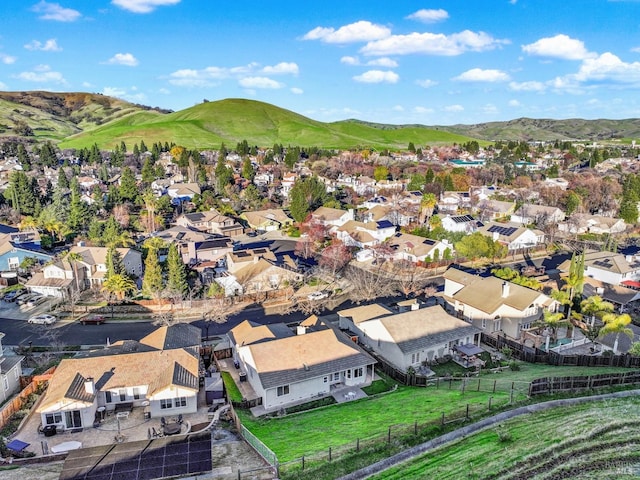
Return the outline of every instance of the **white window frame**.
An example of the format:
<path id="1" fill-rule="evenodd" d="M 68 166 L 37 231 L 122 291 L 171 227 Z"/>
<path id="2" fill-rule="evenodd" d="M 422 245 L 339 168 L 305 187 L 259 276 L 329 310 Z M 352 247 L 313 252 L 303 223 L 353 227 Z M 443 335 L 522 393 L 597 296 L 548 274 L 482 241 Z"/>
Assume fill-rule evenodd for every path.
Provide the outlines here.
<path id="1" fill-rule="evenodd" d="M 172 409 L 173 407 L 173 399 L 169 398 L 170 399 L 160 399 L 160 407 L 162 410 L 167 409 Z"/>
<path id="2" fill-rule="evenodd" d="M 290 391 L 290 389 L 289 385 L 284 385 L 282 386 L 278 386 L 277 389 L 277 396 L 279 397 L 289 395 Z"/>

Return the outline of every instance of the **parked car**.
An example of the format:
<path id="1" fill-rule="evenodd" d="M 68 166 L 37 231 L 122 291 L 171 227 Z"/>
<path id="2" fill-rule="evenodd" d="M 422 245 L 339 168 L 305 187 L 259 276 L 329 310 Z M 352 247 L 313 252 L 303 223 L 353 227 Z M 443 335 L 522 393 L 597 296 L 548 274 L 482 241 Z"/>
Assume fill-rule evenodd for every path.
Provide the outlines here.
<path id="1" fill-rule="evenodd" d="M 82 326 L 83 325 L 100 325 L 105 322 L 105 317 L 100 315 L 92 315 L 90 316 L 84 317 L 81 321 Z"/>
<path id="2" fill-rule="evenodd" d="M 32 297 L 26 304 L 27 307 L 32 308 L 45 302 L 46 301 L 48 297 L 40 295 L 35 295 L 37 296 Z"/>
<path id="3" fill-rule="evenodd" d="M 329 295 L 329 293 L 325 291 L 316 291 L 311 293 L 306 297 L 310 300 L 319 300 L 327 298 Z"/>
<path id="4" fill-rule="evenodd" d="M 16 300 L 19 296 L 27 292 L 23 289 L 16 289 L 18 290 L 13 290 L 4 295 L 3 300 L 5 301 L 12 302 Z"/>
<path id="5" fill-rule="evenodd" d="M 33 324 L 37 324 L 50 325 L 56 322 L 57 318 L 53 315 L 47 314 L 41 314 L 39 315 L 33 316 L 28 319 L 28 323 Z"/>
<path id="6" fill-rule="evenodd" d="M 16 303 L 21 306 L 26 304 L 33 298 L 39 296 L 38 294 L 32 293 L 28 293 L 20 296 L 16 299 Z"/>

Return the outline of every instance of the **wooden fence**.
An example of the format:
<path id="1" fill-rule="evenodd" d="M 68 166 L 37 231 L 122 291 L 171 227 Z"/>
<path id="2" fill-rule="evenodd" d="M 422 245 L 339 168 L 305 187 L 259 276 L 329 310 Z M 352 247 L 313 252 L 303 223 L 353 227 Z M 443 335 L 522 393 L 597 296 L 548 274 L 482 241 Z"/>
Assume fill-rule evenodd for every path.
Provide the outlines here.
<path id="1" fill-rule="evenodd" d="M 529 388 L 529 396 L 542 395 L 548 395 L 566 392 L 578 392 L 613 386 L 640 384 L 640 371 L 632 371 L 630 372 L 601 374 L 585 376 L 540 378 L 532 381 Z"/>
<path id="2" fill-rule="evenodd" d="M 0 411 L 0 429 L 4 428 L 9 423 L 12 416 L 21 409 L 26 402 L 29 396 L 37 391 L 39 386 L 47 381 L 52 377 L 56 367 L 53 367 L 43 374 L 32 377 L 30 382 L 14 397 L 5 404 Z"/>

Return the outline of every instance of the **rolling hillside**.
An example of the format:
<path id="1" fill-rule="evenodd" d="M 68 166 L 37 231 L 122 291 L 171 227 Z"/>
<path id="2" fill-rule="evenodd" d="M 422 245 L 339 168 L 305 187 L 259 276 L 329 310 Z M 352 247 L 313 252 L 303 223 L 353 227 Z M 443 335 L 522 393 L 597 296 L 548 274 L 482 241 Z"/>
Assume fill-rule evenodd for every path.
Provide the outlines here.
<path id="1" fill-rule="evenodd" d="M 87 147 L 97 143 L 100 148 L 109 149 L 123 141 L 129 145 L 143 140 L 148 144 L 158 141 L 168 141 L 190 148 L 218 148 L 223 142 L 231 146 L 243 140 L 262 147 L 275 144 L 340 148 L 371 147 L 382 149 L 405 149 L 411 141 L 417 146 L 442 144 L 463 143 L 473 139 L 488 143 L 498 140 L 537 140 L 626 141 L 640 138 L 640 119 L 614 120 L 585 120 L 579 119 L 559 120 L 522 118 L 504 122 L 446 126 L 402 125 L 386 125 L 351 119 L 332 123 L 319 122 L 282 108 L 258 101 L 242 99 L 229 99 L 204 103 L 176 112 L 129 103 L 122 100 L 98 94 L 84 93 L 33 92 L 0 92 L 0 138 L 21 138 L 28 143 L 51 139 L 63 148 Z"/>
<path id="2" fill-rule="evenodd" d="M 169 140 L 188 148 L 217 148 L 223 142 L 232 146 L 245 139 L 251 144 L 268 147 L 277 142 L 284 145 L 315 146 L 330 148 L 350 148 L 360 146 L 383 148 L 406 148 L 409 142 L 424 144 L 464 142 L 471 140 L 466 136 L 430 129 L 426 127 L 402 127 L 386 130 L 351 121 L 328 123 L 316 121 L 290 111 L 258 101 L 239 99 L 227 99 L 219 101 L 203 103 L 187 109 L 157 117 L 143 117 L 140 113 L 120 119 L 92 130 L 72 136 L 61 142 L 61 147 L 69 148 L 86 146 L 96 142 L 99 146 L 109 148 L 122 140 L 126 143 L 134 143 L 144 140 L 146 144 L 158 140 Z"/>

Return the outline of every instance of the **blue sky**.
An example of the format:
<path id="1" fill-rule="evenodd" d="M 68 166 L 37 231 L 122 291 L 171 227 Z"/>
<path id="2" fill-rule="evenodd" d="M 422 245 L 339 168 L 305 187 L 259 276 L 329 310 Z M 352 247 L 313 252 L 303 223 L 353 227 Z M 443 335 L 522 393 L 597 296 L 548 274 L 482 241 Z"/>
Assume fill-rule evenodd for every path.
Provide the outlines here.
<path id="1" fill-rule="evenodd" d="M 547 118 L 640 118 L 640 0 L 465 0 L 417 1 L 340 0 L 307 1 L 127 0 L 1 0 L 0 9 L 0 90 L 38 90 L 99 92 L 142 104 L 178 110 L 198 104 L 204 99 L 249 98 L 268 102 L 320 121 L 332 121 L 350 118 L 386 123 L 440 125 L 507 120 L 520 117 Z"/>

